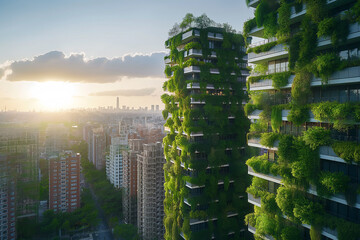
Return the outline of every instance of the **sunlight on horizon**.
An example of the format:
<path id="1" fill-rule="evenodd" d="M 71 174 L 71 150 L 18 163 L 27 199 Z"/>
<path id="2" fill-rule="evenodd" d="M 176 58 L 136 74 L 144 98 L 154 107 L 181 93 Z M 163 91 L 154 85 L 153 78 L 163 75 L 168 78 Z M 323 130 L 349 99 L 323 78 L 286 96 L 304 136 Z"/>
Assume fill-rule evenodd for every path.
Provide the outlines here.
<path id="1" fill-rule="evenodd" d="M 51 111 L 58 110 L 70 107 L 73 101 L 74 93 L 75 95 L 75 90 L 73 84 L 65 82 L 58 82 L 50 81 L 48 82 L 34 83 L 33 87 L 30 90 L 30 95 L 34 98 L 38 99 L 42 109 Z"/>

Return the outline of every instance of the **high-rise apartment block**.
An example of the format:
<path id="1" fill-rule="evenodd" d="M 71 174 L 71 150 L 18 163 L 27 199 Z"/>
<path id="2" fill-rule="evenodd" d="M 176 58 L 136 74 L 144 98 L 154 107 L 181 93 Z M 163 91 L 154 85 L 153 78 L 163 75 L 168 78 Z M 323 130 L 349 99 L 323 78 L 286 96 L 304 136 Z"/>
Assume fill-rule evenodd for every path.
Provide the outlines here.
<path id="1" fill-rule="evenodd" d="M 71 212 L 80 207 L 80 163 L 81 157 L 79 153 L 74 153 L 70 151 L 65 151 L 60 154 L 56 156 L 49 157 L 49 208 L 57 212 Z"/>
<path id="2" fill-rule="evenodd" d="M 112 137 L 111 140 L 110 151 L 108 156 L 107 157 L 107 164 L 106 171 L 107 177 L 109 180 L 114 186 L 114 187 L 118 188 L 122 187 L 123 183 L 123 156 L 122 151 L 126 149 L 127 149 L 127 141 L 123 141 L 121 137 Z"/>
<path id="3" fill-rule="evenodd" d="M 127 151 L 123 151 L 123 200 L 124 219 L 125 223 L 130 224 L 137 225 L 137 165 L 137 154 L 140 154 L 143 148 L 143 144 L 144 140 L 140 139 L 129 139 L 129 146 Z"/>
<path id="4" fill-rule="evenodd" d="M 106 166 L 105 156 L 106 142 L 106 137 L 104 131 L 102 127 L 98 128 L 95 128 L 91 130 L 90 135 L 91 133 L 90 138 L 88 143 L 89 147 L 89 161 L 93 163 L 95 165 L 96 169 L 101 169 Z"/>
<path id="5" fill-rule="evenodd" d="M 16 239 L 16 219 L 19 218 L 31 217 L 35 219 L 37 216 L 39 194 L 38 171 L 38 145 L 39 133 L 37 129 L 28 128 L 20 125 L 14 125 L 8 126 L 5 123 L 0 129 L 0 213 L 0 239 Z M 31 191 L 28 190 L 31 186 Z"/>
<path id="6" fill-rule="evenodd" d="M 170 55 L 165 59 L 166 64 L 165 73 L 168 79 L 164 84 L 164 89 L 172 94 L 163 94 L 162 99 L 165 104 L 164 116 L 167 120 L 165 125 L 168 133 L 163 142 L 166 161 L 164 168 L 165 172 L 165 226 L 166 230 L 165 239 L 238 239 L 245 234 L 244 217 L 247 206 L 245 189 L 247 181 L 244 153 L 244 148 L 246 144 L 246 134 L 249 124 L 242 107 L 242 102 L 246 99 L 244 93 L 245 82 L 248 75 L 244 38 L 226 25 L 222 28 L 217 27 L 204 15 L 198 18 L 187 15 L 182 25 L 187 25 L 181 33 L 176 32 L 165 44 L 170 50 Z"/>
<path id="7" fill-rule="evenodd" d="M 247 161 L 249 175 L 253 176 L 252 183 L 248 190 L 248 202 L 254 205 L 254 212 L 246 216 L 249 231 L 264 239 L 360 239 L 360 169 L 359 165 L 360 109 L 360 2 L 355 0 L 284 1 L 250 0 L 247 5 L 255 9 L 255 17 L 244 24 L 244 33 L 249 41 L 253 37 L 264 38 L 256 43 L 248 42 L 248 62 L 254 65 L 251 76 L 247 80 L 250 93 L 250 101 L 246 104 L 245 109 L 252 123 L 248 137 L 248 145 L 260 149 L 260 153 Z"/>
<path id="8" fill-rule="evenodd" d="M 159 141 L 158 143 L 146 144 L 143 145 L 143 151 L 139 154 L 137 154 L 137 210 L 138 208 L 137 217 L 137 225 L 140 236 L 145 240 L 159 239 L 163 239 L 164 233 L 165 231 L 163 222 L 164 214 L 164 207 L 163 203 L 165 195 L 164 188 L 164 173 L 163 166 L 165 162 L 162 145 Z"/>
<path id="9" fill-rule="evenodd" d="M 0 203 L 1 201 L 0 210 L 0 239 L 16 239 L 16 233 L 15 226 L 16 228 L 15 203 L 15 181 L 11 175 L 11 171 L 10 166 L 8 155 L 0 153 Z"/>

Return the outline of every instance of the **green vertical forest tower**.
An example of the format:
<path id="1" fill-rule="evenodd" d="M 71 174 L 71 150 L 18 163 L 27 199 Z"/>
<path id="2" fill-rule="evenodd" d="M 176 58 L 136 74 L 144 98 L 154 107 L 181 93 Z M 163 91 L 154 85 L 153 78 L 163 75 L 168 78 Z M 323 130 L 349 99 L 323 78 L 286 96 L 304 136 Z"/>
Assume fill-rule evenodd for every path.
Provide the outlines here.
<path id="1" fill-rule="evenodd" d="M 247 177 L 244 153 L 249 122 L 244 113 L 242 104 L 246 99 L 244 92 L 246 78 L 248 74 L 246 57 L 243 37 L 226 24 L 221 27 L 213 27 L 210 20 L 203 16 L 194 19 L 188 15 L 180 26 L 184 29 L 167 40 L 165 44 L 170 51 L 169 56 L 165 57 L 166 66 L 165 73 L 168 79 L 164 84 L 164 90 L 169 92 L 161 97 L 166 106 L 163 115 L 166 120 L 165 129 L 168 133 L 163 141 L 166 163 L 164 167 L 165 175 L 165 199 L 164 203 L 165 213 L 164 223 L 166 228 L 165 239 L 241 239 L 244 234 L 244 217 L 248 204 L 244 196 L 247 183 Z M 192 21 L 198 22 L 194 28 Z"/>
<path id="2" fill-rule="evenodd" d="M 260 149 L 260 153 L 247 161 L 249 175 L 253 176 L 252 185 L 247 189 L 249 202 L 254 205 L 254 212 L 246 216 L 249 231 L 253 233 L 256 239 L 279 239 L 283 240 L 312 239 L 326 239 L 355 240 L 360 239 L 360 147 L 359 142 L 360 128 L 360 0 L 247 0 L 248 7 L 255 8 L 255 17 L 244 24 L 244 34 L 249 41 L 253 37 L 265 38 L 257 43 L 247 42 L 248 62 L 255 65 L 247 82 L 250 99 L 244 110 L 252 122 L 248 136 L 248 145 Z"/>

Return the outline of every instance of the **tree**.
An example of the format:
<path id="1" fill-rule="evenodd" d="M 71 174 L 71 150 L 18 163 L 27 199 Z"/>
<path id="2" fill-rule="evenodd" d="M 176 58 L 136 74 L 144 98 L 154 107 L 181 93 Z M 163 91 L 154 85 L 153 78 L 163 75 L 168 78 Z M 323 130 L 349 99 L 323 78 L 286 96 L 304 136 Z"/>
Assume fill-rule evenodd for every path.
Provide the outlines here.
<path id="1" fill-rule="evenodd" d="M 122 238 L 126 240 L 139 240 L 140 238 L 137 232 L 137 228 L 134 226 L 130 224 L 123 224 L 116 226 L 114 229 L 114 236 L 117 238 Z"/>
<path id="2" fill-rule="evenodd" d="M 196 18 L 195 19 L 196 26 L 200 28 L 204 28 L 209 27 L 213 24 L 214 24 L 214 21 L 209 18 L 206 14 L 202 14 L 202 15 Z"/>
<path id="3" fill-rule="evenodd" d="M 224 28 L 225 32 L 232 33 L 234 33 L 235 35 L 236 31 L 234 28 L 233 30 L 233 28 L 230 24 L 226 23 L 225 23 L 221 26 Z"/>
<path id="4" fill-rule="evenodd" d="M 187 27 L 191 27 L 193 22 L 194 22 L 195 18 L 193 15 L 194 14 L 188 13 L 187 13 L 183 19 L 183 20 L 180 25 L 180 28 L 183 30 L 187 28 Z"/>
<path id="5" fill-rule="evenodd" d="M 168 33 L 169 37 L 172 37 L 178 34 L 179 32 L 180 34 L 180 27 L 178 23 L 175 23 L 173 27 L 170 29 Z"/>

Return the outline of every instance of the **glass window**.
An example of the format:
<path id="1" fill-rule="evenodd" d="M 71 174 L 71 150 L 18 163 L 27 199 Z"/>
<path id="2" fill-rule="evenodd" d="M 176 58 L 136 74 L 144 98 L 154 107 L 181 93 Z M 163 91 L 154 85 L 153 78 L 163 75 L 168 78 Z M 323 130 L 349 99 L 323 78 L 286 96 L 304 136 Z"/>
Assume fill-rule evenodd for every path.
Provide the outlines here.
<path id="1" fill-rule="evenodd" d="M 350 101 L 353 102 L 358 101 L 359 97 L 358 89 L 350 89 L 349 96 L 350 94 Z"/>
<path id="2" fill-rule="evenodd" d="M 271 61 L 267 64 L 270 64 L 268 66 L 268 70 L 269 74 L 275 73 L 275 61 Z"/>
<path id="3" fill-rule="evenodd" d="M 340 90 L 339 93 L 339 101 L 342 103 L 347 102 L 348 98 L 347 93 L 348 92 L 346 88 L 345 90 Z"/>
<path id="4" fill-rule="evenodd" d="M 343 60 L 347 60 L 348 58 L 348 50 L 343 50 L 345 51 L 341 51 L 339 55 L 340 55 L 340 59 Z"/>
<path id="5" fill-rule="evenodd" d="M 275 71 L 277 72 L 281 72 L 281 61 L 276 61 L 275 68 L 276 68 Z"/>

